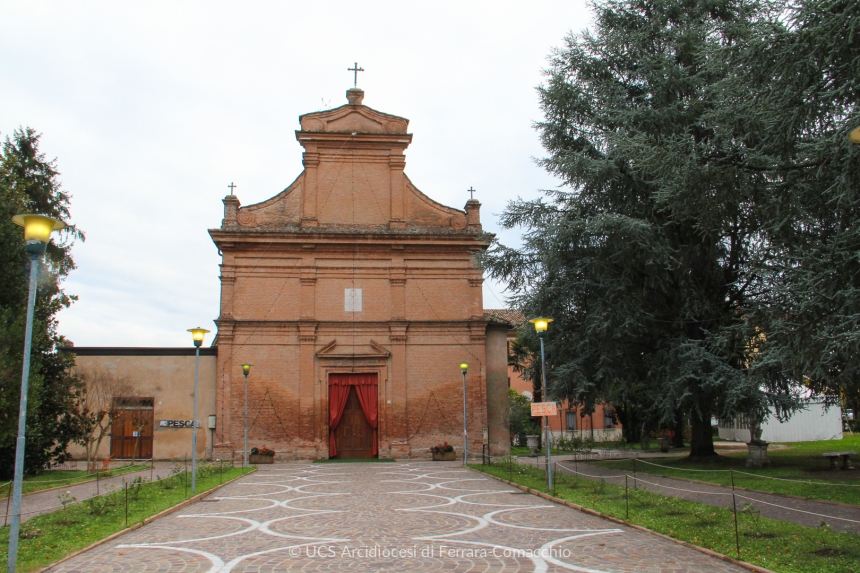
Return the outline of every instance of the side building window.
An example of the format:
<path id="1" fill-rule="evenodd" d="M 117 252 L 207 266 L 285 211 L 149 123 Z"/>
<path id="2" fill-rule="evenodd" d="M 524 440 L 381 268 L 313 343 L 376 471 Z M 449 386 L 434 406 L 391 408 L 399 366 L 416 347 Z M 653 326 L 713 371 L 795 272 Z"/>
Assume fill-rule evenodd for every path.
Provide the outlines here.
<path id="1" fill-rule="evenodd" d="M 576 423 L 577 413 L 574 411 L 568 411 L 566 414 L 566 430 L 577 430 L 577 421 Z"/>
<path id="2" fill-rule="evenodd" d="M 613 429 L 615 425 L 614 422 L 612 412 L 608 409 L 604 409 L 604 429 Z"/>

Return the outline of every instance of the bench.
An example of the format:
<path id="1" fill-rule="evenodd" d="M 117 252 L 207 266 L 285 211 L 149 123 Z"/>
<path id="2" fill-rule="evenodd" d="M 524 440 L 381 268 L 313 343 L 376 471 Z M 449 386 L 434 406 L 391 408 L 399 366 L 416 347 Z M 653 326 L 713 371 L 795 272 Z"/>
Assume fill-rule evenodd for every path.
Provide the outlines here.
<path id="1" fill-rule="evenodd" d="M 836 461 L 840 456 L 843 460 L 843 465 L 841 469 L 847 470 L 855 468 L 850 466 L 850 458 L 857 453 L 852 451 L 850 452 L 830 452 L 821 454 L 824 457 L 829 458 L 830 462 L 830 469 L 837 469 Z"/>

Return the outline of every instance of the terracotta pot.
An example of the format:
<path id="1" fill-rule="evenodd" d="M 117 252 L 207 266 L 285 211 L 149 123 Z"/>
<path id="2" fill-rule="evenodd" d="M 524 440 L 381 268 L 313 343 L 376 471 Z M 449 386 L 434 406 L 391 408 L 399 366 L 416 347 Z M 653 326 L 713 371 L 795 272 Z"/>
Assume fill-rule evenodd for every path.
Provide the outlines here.
<path id="1" fill-rule="evenodd" d="M 446 452 L 432 453 L 432 459 L 435 461 L 453 461 L 457 459 L 456 452 L 452 451 Z"/>
<path id="2" fill-rule="evenodd" d="M 249 454 L 249 463 L 257 465 L 258 464 L 273 464 L 274 456 L 267 455 L 253 454 Z"/>

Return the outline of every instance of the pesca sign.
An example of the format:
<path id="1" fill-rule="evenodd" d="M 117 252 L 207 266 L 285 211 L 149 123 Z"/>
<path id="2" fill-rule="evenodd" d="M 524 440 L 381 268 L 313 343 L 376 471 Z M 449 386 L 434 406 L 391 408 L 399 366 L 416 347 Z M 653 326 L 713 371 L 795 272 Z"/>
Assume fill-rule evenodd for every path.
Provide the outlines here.
<path id="1" fill-rule="evenodd" d="M 557 416 L 557 406 L 555 402 L 533 402 L 531 405 L 531 416 Z"/>
<path id="2" fill-rule="evenodd" d="M 159 426 L 163 427 L 184 428 L 190 428 L 194 426 L 193 421 L 191 420 L 160 420 Z M 196 427 L 201 427 L 202 425 L 201 421 L 198 420 L 196 423 Z"/>

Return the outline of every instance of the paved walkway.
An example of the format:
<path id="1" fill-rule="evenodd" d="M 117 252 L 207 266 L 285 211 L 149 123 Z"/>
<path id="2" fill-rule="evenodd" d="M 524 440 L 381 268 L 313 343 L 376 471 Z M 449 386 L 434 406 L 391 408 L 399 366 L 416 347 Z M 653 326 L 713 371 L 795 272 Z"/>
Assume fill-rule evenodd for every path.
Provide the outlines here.
<path id="1" fill-rule="evenodd" d="M 741 573 L 744 569 L 665 540 L 529 495 L 455 463 L 414 462 L 410 463 L 288 464 L 270 466 L 231 484 L 206 499 L 49 569 L 52 573 L 165 572 L 193 573 L 327 571 L 421 572 L 450 571 L 536 572 L 643 573 Z"/>
<path id="2" fill-rule="evenodd" d="M 152 478 L 167 477 L 174 466 L 174 462 L 155 462 L 154 469 L 148 468 L 144 470 L 122 474 L 118 476 L 87 482 L 70 485 L 61 489 L 54 489 L 27 494 L 22 497 L 22 522 L 27 520 L 37 515 L 54 511 L 62 507 L 59 496 L 67 491 L 80 502 L 96 495 L 104 493 L 114 488 L 121 488 L 124 481 L 130 482 L 136 477 L 141 476 L 148 480 Z M 0 519 L 4 524 L 8 522 L 10 509 L 8 499 L 3 499 L 0 503 Z"/>
<path id="3" fill-rule="evenodd" d="M 747 491 L 738 489 L 735 494 L 738 511 L 742 509 L 745 503 L 751 504 L 763 517 L 817 528 L 823 520 L 836 531 L 860 535 L 860 507 L 795 498 L 774 494 Z M 732 488 L 675 478 L 667 478 L 639 471 L 636 475 L 636 480 L 632 480 L 632 472 L 628 480 L 628 487 L 639 487 L 662 495 L 684 499 L 716 507 L 732 508 Z M 572 460 L 558 460 L 558 471 L 573 474 L 578 471 L 579 475 L 587 479 L 602 479 L 617 485 L 624 485 L 623 470 L 592 465 L 579 461 L 576 465 Z M 520 463 L 539 466 L 543 460 L 532 458 L 520 459 Z"/>

